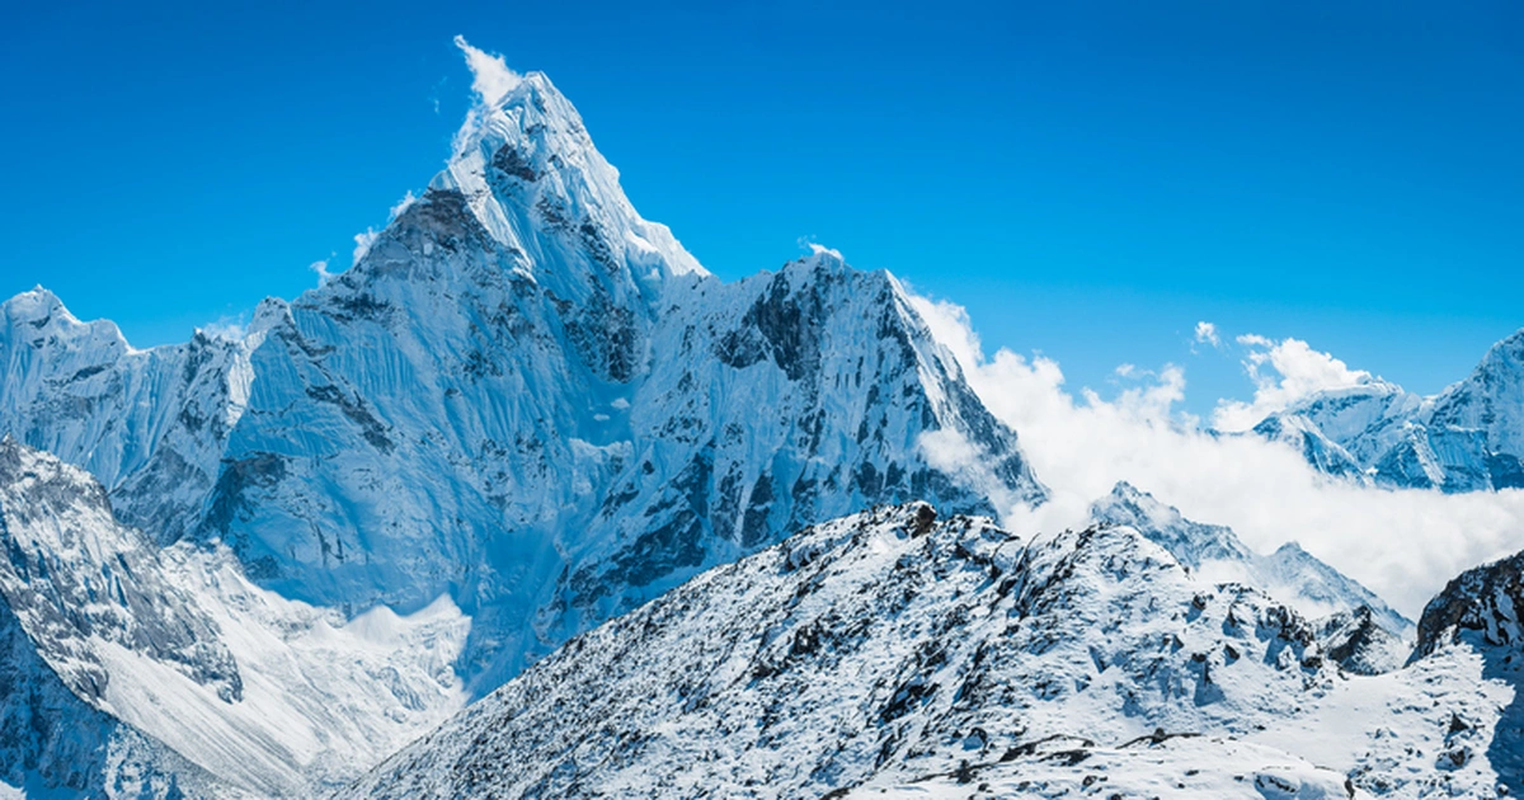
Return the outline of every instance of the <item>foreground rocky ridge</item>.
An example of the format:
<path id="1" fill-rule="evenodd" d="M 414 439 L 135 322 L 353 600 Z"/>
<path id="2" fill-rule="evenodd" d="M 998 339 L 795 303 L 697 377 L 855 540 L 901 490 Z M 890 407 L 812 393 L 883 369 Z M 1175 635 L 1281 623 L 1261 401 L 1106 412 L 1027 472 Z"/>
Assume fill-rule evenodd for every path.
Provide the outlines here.
<path id="1" fill-rule="evenodd" d="M 817 526 L 749 558 L 712 570 L 657 600 L 574 640 L 445 725 L 394 756 L 337 797 L 879 796 L 880 791 L 1053 796 L 1078 790 L 1197 797 L 1494 795 L 1499 776 L 1475 748 L 1492 734 L 1510 687 L 1483 677 L 1484 660 L 1468 647 L 1432 652 L 1397 672 L 1368 677 L 1341 669 L 1318 642 L 1318 630 L 1298 613 L 1248 585 L 1208 583 L 1130 526 L 1100 526 L 1022 541 L 980 518 L 941 518 L 926 504 L 887 507 Z"/>

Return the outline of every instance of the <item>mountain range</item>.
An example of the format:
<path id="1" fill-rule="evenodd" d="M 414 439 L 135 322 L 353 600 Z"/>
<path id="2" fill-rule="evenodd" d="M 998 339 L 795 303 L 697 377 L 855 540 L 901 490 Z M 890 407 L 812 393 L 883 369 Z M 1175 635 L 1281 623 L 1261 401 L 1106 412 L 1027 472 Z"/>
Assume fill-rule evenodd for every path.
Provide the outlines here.
<path id="1" fill-rule="evenodd" d="M 1260 555 L 1225 527 L 1201 523 L 1126 483 L 1096 501 L 1083 528 L 1019 538 L 997 520 L 1048 498 L 1014 431 L 990 412 L 894 275 L 856 270 L 829 248 L 730 284 L 707 273 L 666 228 L 638 216 L 568 100 L 540 73 L 528 73 L 470 113 L 445 168 L 360 251 L 353 266 L 293 300 L 265 299 L 238 335 L 198 332 L 185 344 L 135 350 L 110 321 L 81 322 L 41 286 L 0 304 L 0 646 L 0 789 L 32 797 L 864 796 L 924 789 L 937 795 L 1085 792 L 1277 796 L 1492 792 L 1509 773 L 1511 659 L 1513 578 L 1465 577 L 1429 606 L 1416 626 L 1368 590 L 1294 544 Z M 1427 400 L 1378 382 L 1297 404 L 1255 430 L 1299 447 L 1320 470 L 1359 481 L 1451 491 L 1514 486 L 1524 445 L 1519 336 L 1499 344 L 1470 380 Z"/>

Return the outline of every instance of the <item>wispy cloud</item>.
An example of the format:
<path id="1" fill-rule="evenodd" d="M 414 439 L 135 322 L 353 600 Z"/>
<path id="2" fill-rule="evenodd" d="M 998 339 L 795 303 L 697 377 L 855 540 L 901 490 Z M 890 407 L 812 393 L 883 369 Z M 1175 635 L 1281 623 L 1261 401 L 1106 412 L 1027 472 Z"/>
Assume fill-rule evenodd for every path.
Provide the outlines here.
<path id="1" fill-rule="evenodd" d="M 838 250 L 823 245 L 813 239 L 813 237 L 800 237 L 796 240 L 798 245 L 802 248 L 808 249 L 812 255 L 828 255 L 833 257 L 838 260 L 844 260 L 842 253 Z"/>
<path id="2" fill-rule="evenodd" d="M 1328 353 L 1315 350 L 1304 340 L 1287 338 L 1277 342 L 1255 334 L 1238 336 L 1236 342 L 1250 349 L 1242 362 L 1256 389 L 1252 401 L 1220 400 L 1212 416 L 1212 426 L 1223 431 L 1246 431 L 1271 414 L 1283 410 L 1297 401 L 1322 390 L 1350 387 L 1370 382 L 1373 378 L 1368 372 L 1350 369 L 1345 363 Z"/>
<path id="3" fill-rule="evenodd" d="M 335 275 L 328 270 L 329 260 L 324 259 L 313 262 L 309 265 L 309 269 L 317 275 L 319 288 L 323 286 Z"/>
<path id="4" fill-rule="evenodd" d="M 382 232 L 368 226 L 367 230 L 354 236 L 355 246 L 352 255 L 351 266 L 357 265 L 368 253 Z M 419 199 L 409 189 L 400 200 L 390 208 L 387 221 L 388 225 L 399 217 Z M 319 273 L 320 277 L 320 285 L 333 275 L 326 272 L 327 261 L 323 261 L 324 271 Z"/>
<path id="5" fill-rule="evenodd" d="M 1207 321 L 1200 321 L 1195 325 L 1194 338 L 1196 343 L 1201 344 L 1207 344 L 1214 348 L 1219 348 L 1223 345 L 1221 339 L 1215 324 Z"/>
<path id="6" fill-rule="evenodd" d="M 1168 365 L 1150 376 L 1135 368 L 1136 385 L 1109 401 L 1089 390 L 1069 391 L 1058 362 L 1038 355 L 1027 357 L 1004 349 L 987 358 L 963 308 L 953 304 L 912 297 L 912 301 L 939 341 L 954 354 L 972 386 L 996 415 L 1016 430 L 1037 475 L 1053 492 L 1053 500 L 1033 511 L 1013 504 L 1004 521 L 1020 532 L 1050 531 L 1083 523 L 1089 503 L 1109 491 L 1118 479 L 1130 481 L 1201 521 L 1232 525 L 1250 545 L 1267 552 L 1290 539 L 1362 582 L 1412 617 L 1454 575 L 1485 560 L 1524 548 L 1524 491 L 1449 495 L 1428 491 L 1392 491 L 1357 487 L 1316 474 L 1294 449 L 1250 435 L 1215 435 L 1202 431 L 1178 410 L 1186 386 L 1184 369 Z M 1248 359 L 1262 377 L 1275 370 L 1270 386 L 1283 399 L 1322 386 L 1363 379 L 1365 375 L 1293 338 L 1276 343 L 1262 337 L 1246 337 L 1244 344 L 1257 349 Z M 938 455 L 956 459 L 956 443 L 943 442 Z"/>
<path id="7" fill-rule="evenodd" d="M 209 338 L 233 341 L 240 341 L 246 337 L 247 333 L 246 318 L 242 315 L 221 317 L 216 321 L 202 326 L 198 330 Z"/>
<path id="8" fill-rule="evenodd" d="M 389 221 L 394 220 L 410 207 L 417 199 L 411 190 L 408 190 L 405 195 L 398 203 L 391 207 L 389 214 Z"/>
<path id="9" fill-rule="evenodd" d="M 454 38 L 455 45 L 464 53 L 467 64 L 473 74 L 472 87 L 484 105 L 493 106 L 520 84 L 522 78 L 518 73 L 508 67 L 501 55 L 489 54 L 469 44 L 463 36 L 457 34 Z"/>
<path id="10" fill-rule="evenodd" d="M 353 237 L 355 244 L 352 257 L 352 265 L 357 265 L 369 251 L 375 241 L 379 238 L 380 232 L 372 228 L 368 228 L 364 232 L 357 234 Z"/>

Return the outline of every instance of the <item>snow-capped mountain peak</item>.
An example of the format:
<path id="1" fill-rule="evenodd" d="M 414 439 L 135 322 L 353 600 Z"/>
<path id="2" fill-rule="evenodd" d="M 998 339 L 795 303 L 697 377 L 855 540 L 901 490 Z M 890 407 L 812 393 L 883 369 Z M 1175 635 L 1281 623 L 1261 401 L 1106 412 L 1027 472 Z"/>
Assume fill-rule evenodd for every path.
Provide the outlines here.
<path id="1" fill-rule="evenodd" d="M 639 285 L 660 284 L 674 276 L 709 274 L 680 245 L 665 226 L 643 220 L 628 201 L 619 182 L 619 172 L 596 150 L 577 110 L 542 72 L 524 74 L 498 98 L 476 105 L 457 134 L 448 166 L 429 183 L 428 193 L 458 192 L 486 232 L 503 248 L 526 256 L 517 266 L 563 290 L 570 286 L 556 278 L 555 269 L 566 266 L 546 250 L 583 250 L 583 266 L 612 282 L 631 281 Z"/>
<path id="2" fill-rule="evenodd" d="M 478 70 L 480 101 L 462 127 L 446 167 L 370 241 L 351 268 L 291 301 L 263 301 L 240 341 L 197 334 L 189 343 L 130 354 L 74 338 L 35 353 L 25 323 L 0 332 L 0 359 L 14 378 L 0 385 L 0 430 L 90 470 L 107 488 L 117 515 L 158 541 L 229 548 L 259 587 L 352 617 L 378 605 L 412 613 L 447 595 L 473 622 L 458 666 L 473 691 L 485 692 L 576 633 L 652 598 L 703 570 L 754 551 L 805 525 L 879 503 L 926 499 L 953 511 L 995 513 L 1045 498 L 1012 432 L 986 409 L 890 274 L 855 270 L 826 250 L 728 285 L 706 273 L 664 228 L 637 215 L 571 104 L 542 74 L 509 74 L 499 61 L 462 45 Z"/>
<path id="3" fill-rule="evenodd" d="M 1095 521 L 1126 525 L 1137 529 L 1168 550 L 1184 565 L 1199 569 L 1203 562 L 1216 561 L 1248 562 L 1254 555 L 1228 527 L 1191 522 L 1175 508 L 1159 501 L 1149 493 L 1140 490 L 1124 480 L 1115 486 L 1110 494 L 1093 505 L 1091 515 Z"/>
<path id="4" fill-rule="evenodd" d="M 1432 397 L 1420 397 L 1386 381 L 1375 381 L 1355 387 L 1318 392 L 1255 426 L 1257 434 L 1295 446 L 1312 466 L 1333 476 L 1397 488 L 1437 488 L 1448 493 L 1524 487 L 1524 392 L 1524 333 L 1523 329 L 1494 344 L 1469 376 Z"/>

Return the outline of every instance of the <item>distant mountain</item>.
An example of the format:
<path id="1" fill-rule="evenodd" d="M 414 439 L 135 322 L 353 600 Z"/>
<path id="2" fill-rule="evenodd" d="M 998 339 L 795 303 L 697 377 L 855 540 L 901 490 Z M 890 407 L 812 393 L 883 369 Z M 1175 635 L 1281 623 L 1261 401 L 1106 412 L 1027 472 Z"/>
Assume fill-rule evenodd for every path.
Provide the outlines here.
<path id="1" fill-rule="evenodd" d="M 1407 392 L 1393 384 L 1377 380 L 1353 387 L 1320 392 L 1261 422 L 1254 430 L 1262 436 L 1291 444 L 1315 467 L 1328 474 L 1394 488 L 1438 488 L 1448 493 L 1524 487 L 1524 355 L 1523 329 L 1493 346 L 1468 378 L 1427 399 Z"/>
<path id="2" fill-rule="evenodd" d="M 1379 626 L 1397 638 L 1412 632 L 1413 623 L 1395 611 L 1371 591 L 1311 555 L 1294 542 L 1289 542 L 1266 557 L 1247 548 L 1229 527 L 1197 523 L 1183 517 L 1180 512 L 1123 481 L 1110 494 L 1092 505 L 1090 515 L 1094 523 L 1128 525 L 1170 552 L 1183 565 L 1211 580 L 1233 580 L 1247 583 L 1289 603 L 1309 619 L 1332 614 L 1352 614 L 1365 607 Z"/>
<path id="3" fill-rule="evenodd" d="M 1339 669 L 1318 642 L 1318 630 L 1294 610 L 1241 583 L 1213 583 L 1131 526 L 1109 525 L 1021 540 L 978 518 L 940 517 L 926 504 L 883 508 L 816 526 L 738 563 L 714 569 L 647 605 L 580 636 L 337 795 L 342 798 L 529 797 L 969 796 L 1353 797 L 1359 792 L 1411 798 L 1440 791 L 1492 797 L 1497 778 L 1483 759 L 1449 755 L 1493 735 L 1499 701 L 1512 691 L 1484 680 L 1469 648 L 1430 653 L 1402 670 L 1369 677 Z"/>

